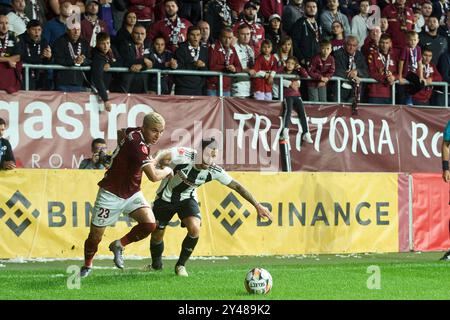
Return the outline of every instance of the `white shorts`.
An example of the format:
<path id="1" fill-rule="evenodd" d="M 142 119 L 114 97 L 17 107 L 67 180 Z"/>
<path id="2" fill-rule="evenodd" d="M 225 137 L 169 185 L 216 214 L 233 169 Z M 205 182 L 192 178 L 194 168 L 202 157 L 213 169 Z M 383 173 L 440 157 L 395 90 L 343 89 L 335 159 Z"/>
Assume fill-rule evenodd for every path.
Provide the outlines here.
<path id="1" fill-rule="evenodd" d="M 136 193 L 127 199 L 121 198 L 112 193 L 100 188 L 98 192 L 93 211 L 92 224 L 99 227 L 106 227 L 115 224 L 118 220 L 121 213 L 129 214 L 138 209 L 146 207 L 150 209 L 150 206 L 144 197 L 142 190 Z"/>

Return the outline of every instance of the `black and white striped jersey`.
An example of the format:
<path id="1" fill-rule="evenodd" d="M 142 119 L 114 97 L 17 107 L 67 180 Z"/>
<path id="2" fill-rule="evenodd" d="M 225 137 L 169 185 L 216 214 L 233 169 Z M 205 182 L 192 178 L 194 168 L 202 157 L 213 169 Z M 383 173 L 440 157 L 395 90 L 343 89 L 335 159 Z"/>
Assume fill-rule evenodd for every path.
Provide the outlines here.
<path id="1" fill-rule="evenodd" d="M 198 201 L 196 192 L 196 188 L 204 184 L 213 180 L 217 180 L 224 185 L 230 184 L 233 180 L 223 168 L 213 165 L 204 170 L 196 168 L 195 164 L 197 152 L 193 149 L 182 147 L 176 147 L 171 149 L 171 161 L 169 165 L 173 169 L 174 175 L 173 177 L 164 179 L 161 183 L 157 191 L 156 199 L 161 199 L 168 202 L 177 202 L 192 198 Z"/>

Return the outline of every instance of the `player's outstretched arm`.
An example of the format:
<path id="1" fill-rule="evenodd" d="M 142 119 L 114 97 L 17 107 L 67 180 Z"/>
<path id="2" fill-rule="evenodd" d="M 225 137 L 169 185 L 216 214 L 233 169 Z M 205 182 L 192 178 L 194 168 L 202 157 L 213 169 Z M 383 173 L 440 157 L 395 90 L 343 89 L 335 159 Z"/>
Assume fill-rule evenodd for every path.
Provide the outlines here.
<path id="1" fill-rule="evenodd" d="M 227 186 L 232 189 L 239 193 L 242 197 L 248 201 L 254 206 L 257 211 L 258 216 L 267 218 L 272 221 L 272 215 L 270 211 L 265 207 L 255 200 L 251 193 L 238 182 L 235 180 L 231 180 L 233 181 L 229 184 Z"/>
<path id="2" fill-rule="evenodd" d="M 161 168 L 169 165 L 171 160 L 172 160 L 172 151 L 171 149 L 167 149 L 165 150 L 161 150 L 157 152 L 154 156 L 155 163 L 156 167 L 161 167 Z"/>
<path id="3" fill-rule="evenodd" d="M 442 145 L 442 153 L 443 173 L 443 178 L 445 182 L 450 182 L 450 178 L 449 161 L 450 145 L 450 141 L 444 141 Z"/>
<path id="4" fill-rule="evenodd" d="M 173 170 L 169 167 L 165 167 L 161 169 L 157 169 L 155 166 L 156 161 L 155 163 L 154 158 L 149 164 L 145 165 L 142 169 L 150 181 L 155 182 L 162 180 L 167 177 L 173 175 Z"/>

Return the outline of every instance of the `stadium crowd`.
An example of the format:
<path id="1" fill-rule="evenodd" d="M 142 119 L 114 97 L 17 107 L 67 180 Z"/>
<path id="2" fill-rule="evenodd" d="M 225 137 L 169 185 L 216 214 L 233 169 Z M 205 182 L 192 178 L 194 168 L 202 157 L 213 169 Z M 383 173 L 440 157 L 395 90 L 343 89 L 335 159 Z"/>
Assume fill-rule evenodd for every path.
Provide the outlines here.
<path id="1" fill-rule="evenodd" d="M 391 103 L 392 85 L 398 81 L 397 102 L 410 105 L 443 105 L 444 97 L 443 88 L 430 86 L 432 81 L 450 81 L 450 56 L 448 43 L 450 35 L 450 3 L 446 0 L 393 0 L 321 0 L 131 0 L 0 0 L 0 69 L 4 76 L 0 78 L 0 89 L 11 93 L 24 88 L 23 64 L 56 64 L 64 66 L 91 66 L 91 72 L 72 70 L 30 70 L 30 90 L 95 91 L 109 111 L 108 92 L 141 93 L 157 93 L 157 75 L 140 72 L 149 69 L 208 70 L 229 73 L 247 72 L 251 77 L 224 77 L 223 95 L 268 100 L 278 98 L 281 84 L 286 96 L 302 97 L 317 102 L 336 101 L 338 89 L 344 102 L 354 100 L 355 86 L 360 89 L 362 101 L 377 104 Z M 219 78 L 197 75 L 162 76 L 161 83 L 161 94 L 194 95 L 219 95 Z M 292 74 L 307 80 L 286 79 L 281 83 L 274 77 L 277 73 Z M 111 67 L 127 67 L 130 73 L 105 72 Z M 332 76 L 342 77 L 348 80 L 339 89 Z M 376 4 L 380 10 L 381 19 L 375 19 L 371 6 Z M 378 83 L 360 84 L 360 78 L 374 78 Z M 80 19 L 75 18 L 74 12 L 80 12 Z"/>

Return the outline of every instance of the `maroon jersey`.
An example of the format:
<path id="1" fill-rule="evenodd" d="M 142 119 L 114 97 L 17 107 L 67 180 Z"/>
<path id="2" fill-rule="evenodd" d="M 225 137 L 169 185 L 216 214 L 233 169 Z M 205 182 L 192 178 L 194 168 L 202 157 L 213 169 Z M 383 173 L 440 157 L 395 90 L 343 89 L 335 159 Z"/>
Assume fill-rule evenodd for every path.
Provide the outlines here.
<path id="1" fill-rule="evenodd" d="M 145 142 L 141 129 L 142 128 L 126 128 L 126 137 L 123 139 L 114 152 L 112 158 L 112 164 L 105 174 L 104 178 L 98 183 L 100 187 L 114 194 L 123 199 L 127 199 L 140 190 L 142 174 L 142 168 L 150 162 L 150 145 Z"/>
<path id="2" fill-rule="evenodd" d="M 242 70 L 241 64 L 238 56 L 234 47 L 224 48 L 220 41 L 215 41 L 217 42 L 213 44 L 208 48 L 209 66 L 210 70 L 213 71 L 227 72 L 225 68 L 229 65 L 233 65 L 236 69 L 236 72 L 241 72 Z M 208 90 L 218 90 L 219 84 L 219 77 L 211 77 L 207 79 Z M 231 78 L 227 77 L 223 77 L 223 91 L 230 91 L 231 85 Z"/>
<path id="3" fill-rule="evenodd" d="M 396 5 L 390 4 L 383 9 L 382 13 L 382 17 L 387 18 L 389 25 L 387 32 L 390 34 L 395 48 L 400 48 L 406 46 L 406 31 L 413 31 L 413 22 L 414 14 L 411 8 L 407 7 L 400 8 Z"/>
<path id="4" fill-rule="evenodd" d="M 377 50 L 372 50 L 367 59 L 368 63 L 370 77 L 378 81 L 378 83 L 374 84 L 368 84 L 368 97 L 391 98 L 392 89 L 387 80 L 388 76 L 388 71 L 398 80 L 398 72 L 397 68 L 398 64 L 398 53 L 395 49 L 391 49 L 388 55 L 383 55 Z"/>
<path id="5" fill-rule="evenodd" d="M 426 80 L 430 79 L 434 82 L 437 82 L 442 81 L 442 77 L 434 64 L 431 63 L 428 65 L 423 64 L 423 75 Z M 424 103 L 429 103 L 429 101 L 432 95 L 433 91 L 433 86 L 426 86 L 412 97 L 414 101 L 418 101 Z"/>
<path id="6" fill-rule="evenodd" d="M 251 34 L 251 39 L 249 44 L 253 49 L 255 53 L 255 57 L 259 55 L 262 42 L 265 38 L 265 31 L 264 27 L 260 24 L 255 22 L 251 23 L 249 23 L 244 19 L 242 19 L 234 25 L 233 30 L 235 36 L 237 37 L 238 33 L 238 30 L 241 25 L 246 25 L 250 28 Z"/>
<path id="7" fill-rule="evenodd" d="M 308 81 L 308 87 L 317 87 L 322 77 L 331 78 L 335 71 L 335 64 L 334 57 L 330 54 L 325 61 L 322 59 L 320 54 L 313 56 L 308 72 L 311 78 L 316 81 Z"/>
<path id="8" fill-rule="evenodd" d="M 189 21 L 183 18 L 177 17 L 175 21 L 172 21 L 166 18 L 157 22 L 149 27 L 147 34 L 147 38 L 153 41 L 155 37 L 159 35 L 164 37 L 168 50 L 174 53 L 181 43 L 185 42 L 187 39 L 187 32 L 188 28 L 193 25 Z"/>
<path id="9" fill-rule="evenodd" d="M 262 71 L 262 73 L 267 72 L 276 72 L 278 69 L 278 62 L 275 56 L 271 53 L 269 60 L 265 59 L 264 55 L 259 55 L 255 62 L 254 69 L 257 73 Z M 272 84 L 269 84 L 265 78 L 261 77 L 251 78 L 253 92 L 272 92 Z"/>

